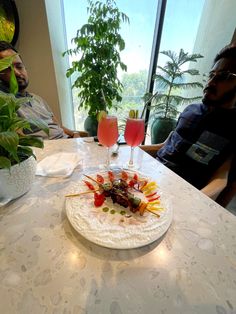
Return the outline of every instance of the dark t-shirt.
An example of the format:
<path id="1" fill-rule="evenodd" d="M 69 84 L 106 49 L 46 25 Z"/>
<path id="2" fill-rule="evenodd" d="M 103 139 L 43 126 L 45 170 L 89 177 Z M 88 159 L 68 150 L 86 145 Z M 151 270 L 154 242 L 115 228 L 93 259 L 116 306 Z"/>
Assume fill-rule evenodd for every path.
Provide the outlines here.
<path id="1" fill-rule="evenodd" d="M 167 141 L 163 148 L 158 151 L 157 158 L 164 164 L 199 189 L 203 188 L 208 182 L 214 172 L 232 153 L 236 151 L 236 109 L 230 109 L 216 108 L 211 111 L 203 104 L 192 104 L 185 109 L 180 116 L 176 128 Z"/>

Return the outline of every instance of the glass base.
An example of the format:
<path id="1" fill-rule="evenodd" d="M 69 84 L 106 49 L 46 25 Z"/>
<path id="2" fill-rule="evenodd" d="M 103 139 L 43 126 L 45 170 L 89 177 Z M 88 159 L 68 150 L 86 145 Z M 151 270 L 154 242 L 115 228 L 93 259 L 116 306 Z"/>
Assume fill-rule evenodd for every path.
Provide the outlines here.
<path id="1" fill-rule="evenodd" d="M 133 163 L 131 166 L 128 162 L 123 165 L 123 169 L 130 170 L 135 170 L 133 171 L 140 169 L 140 165 L 136 163 Z"/>
<path id="2" fill-rule="evenodd" d="M 122 165 L 115 163 L 110 163 L 110 165 L 105 164 L 101 164 L 97 167 L 99 167 L 99 169 L 104 170 L 108 170 L 106 171 L 111 170 L 118 170 L 123 168 Z"/>

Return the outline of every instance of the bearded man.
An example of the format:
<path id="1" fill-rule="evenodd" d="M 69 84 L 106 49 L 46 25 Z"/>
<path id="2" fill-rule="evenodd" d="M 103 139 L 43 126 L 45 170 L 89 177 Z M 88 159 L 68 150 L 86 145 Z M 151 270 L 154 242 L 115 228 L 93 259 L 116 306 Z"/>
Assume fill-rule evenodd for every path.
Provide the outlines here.
<path id="1" fill-rule="evenodd" d="M 175 129 L 169 136 L 164 143 L 148 146 L 140 146 L 146 151 L 157 151 L 156 156 L 158 160 L 197 188 L 201 190 L 209 196 L 215 199 L 226 184 L 231 161 L 236 151 L 236 110 L 235 106 L 236 102 L 236 45 L 230 45 L 222 49 L 219 54 L 215 57 L 214 64 L 209 74 L 208 81 L 203 91 L 203 96 L 202 103 L 189 105 L 180 115 Z M 236 175 L 231 173 L 231 177 Z"/>
<path id="2" fill-rule="evenodd" d="M 49 130 L 49 137 L 47 134 L 37 127 L 32 125 L 31 127 L 31 131 L 24 131 L 38 137 L 41 137 L 45 139 L 59 139 L 64 138 L 86 136 L 86 132 L 73 131 L 67 128 L 60 125 L 46 101 L 39 96 L 28 92 L 27 90 L 29 83 L 28 73 L 22 60 L 16 49 L 10 44 L 4 41 L 0 41 L 0 59 L 11 56 L 15 55 L 13 61 L 13 65 L 14 71 L 18 85 L 18 92 L 15 97 L 28 97 L 29 101 L 23 104 L 17 112 L 18 115 L 24 118 L 29 119 L 40 119 L 44 121 L 48 126 Z M 9 89 L 11 72 L 11 68 L 10 67 L 0 72 L 0 91 L 7 93 L 9 93 Z"/>

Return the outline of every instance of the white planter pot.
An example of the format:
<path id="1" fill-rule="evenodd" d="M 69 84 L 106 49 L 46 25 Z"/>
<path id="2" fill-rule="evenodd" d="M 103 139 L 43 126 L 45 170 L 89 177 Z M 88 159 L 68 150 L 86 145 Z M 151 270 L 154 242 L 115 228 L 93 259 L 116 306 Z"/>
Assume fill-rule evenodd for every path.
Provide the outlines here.
<path id="1" fill-rule="evenodd" d="M 37 162 L 33 156 L 24 161 L 11 167 L 10 169 L 0 169 L 0 207 L 12 200 L 16 198 L 21 196 L 27 192 L 28 192 L 34 180 L 36 169 Z"/>

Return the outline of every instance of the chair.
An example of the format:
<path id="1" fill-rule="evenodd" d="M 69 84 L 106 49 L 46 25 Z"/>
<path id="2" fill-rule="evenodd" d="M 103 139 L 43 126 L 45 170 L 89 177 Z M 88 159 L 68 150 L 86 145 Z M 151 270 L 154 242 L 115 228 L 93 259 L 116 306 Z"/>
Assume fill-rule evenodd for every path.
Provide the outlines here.
<path id="1" fill-rule="evenodd" d="M 84 131 L 78 131 L 78 132 L 81 138 L 82 137 L 88 137 L 89 136 L 88 132 Z"/>
<path id="2" fill-rule="evenodd" d="M 70 137 L 68 138 L 81 137 L 88 137 L 89 135 L 89 133 L 85 131 L 73 131 L 68 129 L 64 127 L 63 128 L 64 132 Z"/>

